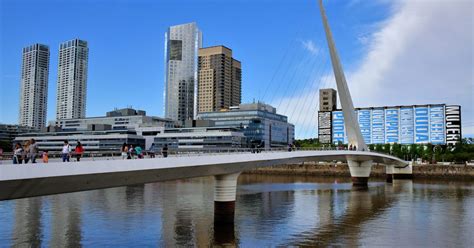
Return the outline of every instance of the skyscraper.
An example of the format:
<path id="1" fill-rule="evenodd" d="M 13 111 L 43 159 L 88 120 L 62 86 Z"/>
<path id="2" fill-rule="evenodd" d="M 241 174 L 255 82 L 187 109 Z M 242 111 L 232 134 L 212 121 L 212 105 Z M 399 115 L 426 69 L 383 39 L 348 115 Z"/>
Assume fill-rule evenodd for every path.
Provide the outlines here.
<path id="1" fill-rule="evenodd" d="M 84 118 L 86 111 L 86 98 L 87 80 L 88 58 L 88 50 L 87 42 L 79 39 L 74 39 L 60 44 L 58 70 L 56 119 Z"/>
<path id="2" fill-rule="evenodd" d="M 198 112 L 209 112 L 218 111 L 222 109 L 227 109 L 232 106 L 238 106 L 241 102 L 241 63 L 233 58 L 232 57 L 232 50 L 224 46 L 212 46 L 214 47 L 203 48 L 199 49 L 198 64 Z"/>
<path id="3" fill-rule="evenodd" d="M 23 48 L 22 72 L 21 76 L 20 95 L 19 122 L 20 125 L 33 127 L 38 129 L 44 127 L 46 122 L 47 108 L 48 76 L 49 70 L 49 58 L 50 54 L 48 46 L 40 44 L 36 44 Z"/>
<path id="4" fill-rule="evenodd" d="M 180 121 L 194 118 L 196 112 L 197 98 L 195 95 L 197 84 L 197 61 L 198 49 L 202 47 L 202 34 L 195 23 L 189 23 L 170 27 L 165 35 L 165 88 L 164 92 L 165 110 L 165 117 Z"/>

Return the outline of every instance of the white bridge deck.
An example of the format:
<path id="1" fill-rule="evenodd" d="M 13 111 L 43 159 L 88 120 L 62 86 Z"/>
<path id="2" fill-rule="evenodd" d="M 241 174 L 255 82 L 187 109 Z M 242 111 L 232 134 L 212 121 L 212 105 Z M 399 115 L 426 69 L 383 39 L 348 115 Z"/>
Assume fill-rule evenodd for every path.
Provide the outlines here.
<path id="1" fill-rule="evenodd" d="M 220 155 L 216 154 L 196 156 L 185 155 L 176 157 L 126 160 L 107 160 L 72 162 L 68 163 L 56 162 L 45 164 L 16 164 L 0 165 L 0 200 L 5 200 L 28 197 L 114 187 L 196 177 L 217 175 L 234 173 L 259 167 L 297 163 L 309 161 L 345 161 L 349 159 L 356 161 L 365 161 L 370 160 L 374 162 L 393 165 L 397 167 L 404 167 L 408 163 L 395 157 L 378 153 L 346 150 L 336 151 L 327 151 L 264 152 L 255 154 L 249 153 L 225 154 Z"/>

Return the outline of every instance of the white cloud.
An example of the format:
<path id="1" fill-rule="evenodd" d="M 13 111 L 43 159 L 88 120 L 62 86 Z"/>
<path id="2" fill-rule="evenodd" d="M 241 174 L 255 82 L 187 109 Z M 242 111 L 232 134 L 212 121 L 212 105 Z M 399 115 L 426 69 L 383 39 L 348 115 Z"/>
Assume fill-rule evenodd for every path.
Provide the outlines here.
<path id="1" fill-rule="evenodd" d="M 474 42 L 473 37 L 474 33 L 473 14 L 473 2 L 469 0 L 445 1 L 412 1 L 406 0 L 394 2 L 395 13 L 380 29 L 371 36 L 367 54 L 363 59 L 357 69 L 348 75 L 348 82 L 354 101 L 355 106 L 374 106 L 435 103 L 461 104 L 463 108 L 463 121 L 472 121 L 474 112 L 473 91 L 474 78 L 473 73 Z M 466 127 L 463 133 L 468 134 L 473 130 Z"/>
<path id="2" fill-rule="evenodd" d="M 316 45 L 313 40 L 303 40 L 301 42 L 304 48 L 312 54 L 314 55 L 318 55 L 320 50 L 320 48 L 316 46 Z"/>
<path id="3" fill-rule="evenodd" d="M 355 107 L 394 105 L 403 105 L 437 103 L 458 104 L 462 105 L 463 131 L 464 135 L 474 135 L 473 121 L 474 117 L 474 93 L 473 89 L 474 79 L 474 39 L 473 1 L 467 0 L 446 1 L 440 0 L 426 1 L 422 0 L 400 0 L 392 3 L 393 14 L 385 21 L 379 25 L 378 29 L 365 40 L 367 53 L 351 71 L 346 73 Z M 296 108 L 304 113 L 311 113 L 303 105 L 297 106 L 298 98 L 303 97 L 307 94 L 314 96 L 318 94 L 318 89 L 334 85 L 333 74 L 328 74 L 328 78 L 320 86 L 304 92 L 297 98 L 289 98 L 283 99 L 286 105 Z M 297 125 L 297 129 L 310 129 L 316 125 L 316 117 L 312 117 L 310 122 L 298 120 L 298 117 L 289 117 Z M 316 133 L 306 134 L 300 133 L 299 137 L 314 137 Z M 311 42 L 302 42 L 306 49 L 310 50 Z"/>

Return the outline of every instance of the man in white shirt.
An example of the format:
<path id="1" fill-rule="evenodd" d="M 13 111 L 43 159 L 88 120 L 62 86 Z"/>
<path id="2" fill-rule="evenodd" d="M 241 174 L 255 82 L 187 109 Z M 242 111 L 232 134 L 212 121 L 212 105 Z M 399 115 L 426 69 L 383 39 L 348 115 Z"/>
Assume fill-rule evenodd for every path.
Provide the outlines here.
<path id="1" fill-rule="evenodd" d="M 62 150 L 62 158 L 63 162 L 70 162 L 69 158 L 70 156 L 71 149 L 70 145 L 69 145 L 67 140 L 65 140 L 64 143 Z"/>

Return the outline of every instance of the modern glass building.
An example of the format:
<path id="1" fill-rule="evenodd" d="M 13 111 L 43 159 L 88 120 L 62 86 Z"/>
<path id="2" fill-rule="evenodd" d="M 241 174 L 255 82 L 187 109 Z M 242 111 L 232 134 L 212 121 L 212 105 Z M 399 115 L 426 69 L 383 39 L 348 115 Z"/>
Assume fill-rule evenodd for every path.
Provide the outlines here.
<path id="1" fill-rule="evenodd" d="M 184 121 L 188 119 L 193 119 L 197 109 L 195 109 L 197 98 L 195 93 L 197 92 L 197 71 L 198 49 L 202 47 L 202 34 L 195 23 L 189 23 L 170 27 L 165 35 L 165 72 L 164 107 L 165 117 L 178 121 Z"/>
<path id="2" fill-rule="evenodd" d="M 227 111 L 209 112 L 199 113 L 198 119 L 214 121 L 216 127 L 232 127 L 242 129 L 249 145 L 261 146 L 265 148 L 278 147 L 284 147 L 294 142 L 294 125 L 288 122 L 287 117 L 276 113 L 276 109 L 269 105 L 258 102 L 259 103 L 241 104 L 238 106 L 232 107 Z"/>
<path id="3" fill-rule="evenodd" d="M 461 106 L 457 105 L 435 104 L 427 105 L 392 106 L 365 108 L 360 108 L 356 109 L 358 120 L 363 138 L 367 144 L 383 144 L 387 143 L 410 144 L 427 144 L 454 145 L 461 140 Z M 344 119 L 343 114 L 341 110 L 333 111 L 319 111 L 318 121 L 319 137 L 321 143 L 347 143 L 347 137 L 345 132 Z"/>
<path id="4" fill-rule="evenodd" d="M 153 149 L 159 152 L 166 143 L 169 149 L 190 150 L 214 150 L 233 148 L 241 148 L 246 146 L 246 139 L 240 129 L 233 128 L 213 127 L 194 127 L 190 128 L 175 128 L 167 129 L 162 133 L 157 134 L 154 139 Z"/>

